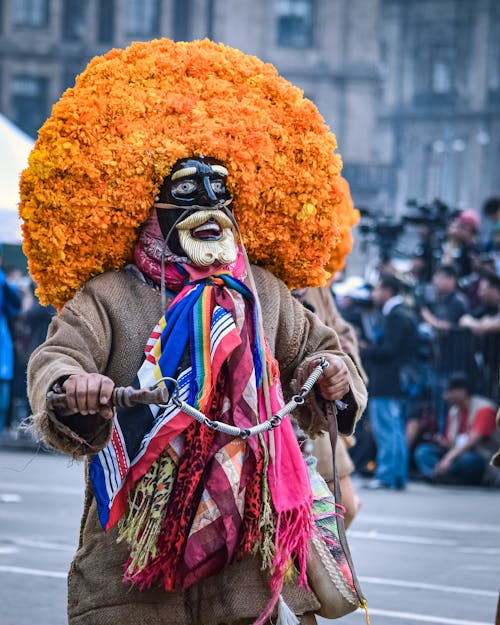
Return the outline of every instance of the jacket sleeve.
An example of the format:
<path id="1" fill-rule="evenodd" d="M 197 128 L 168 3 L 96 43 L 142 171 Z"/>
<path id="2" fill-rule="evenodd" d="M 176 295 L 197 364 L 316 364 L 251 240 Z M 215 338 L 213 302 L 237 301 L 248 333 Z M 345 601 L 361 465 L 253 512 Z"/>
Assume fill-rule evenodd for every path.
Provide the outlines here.
<path id="1" fill-rule="evenodd" d="M 85 285 L 51 322 L 46 341 L 33 352 L 28 365 L 28 394 L 33 414 L 33 423 L 38 434 L 46 444 L 74 457 L 79 457 L 98 452 L 106 445 L 112 430 L 113 424 L 112 420 L 106 420 L 98 415 L 83 415 L 79 414 L 62 417 L 46 407 L 47 394 L 54 386 L 72 374 L 83 373 L 104 373 L 111 347 L 112 333 L 108 316 L 91 291 Z"/>
<path id="2" fill-rule="evenodd" d="M 351 434 L 357 421 L 366 407 L 367 397 L 366 388 L 352 359 L 341 350 L 337 334 L 321 322 L 315 314 L 307 310 L 293 298 L 286 286 L 274 276 L 270 279 L 256 274 L 256 281 L 260 284 L 259 293 L 263 310 L 270 311 L 267 321 L 271 332 L 276 335 L 275 355 L 280 367 L 281 379 L 285 396 L 298 392 L 307 377 L 313 361 L 324 355 L 337 355 L 346 363 L 349 374 L 350 392 L 342 399 L 347 405 L 346 409 L 338 411 L 337 415 L 339 431 L 343 434 Z M 300 426 L 309 436 L 313 437 L 328 429 L 325 402 L 317 391 L 313 390 L 304 403 L 295 413 Z"/>

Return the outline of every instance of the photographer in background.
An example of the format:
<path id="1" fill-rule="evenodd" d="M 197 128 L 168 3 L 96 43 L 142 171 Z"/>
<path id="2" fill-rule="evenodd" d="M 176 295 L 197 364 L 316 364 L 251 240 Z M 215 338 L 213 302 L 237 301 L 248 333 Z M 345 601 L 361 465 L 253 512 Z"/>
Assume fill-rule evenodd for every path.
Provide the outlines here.
<path id="1" fill-rule="evenodd" d="M 451 265 L 455 267 L 459 278 L 470 275 L 478 266 L 479 262 L 479 254 L 476 242 L 478 236 L 480 225 L 480 218 L 476 211 L 472 210 L 465 210 L 460 213 L 460 216 L 453 220 L 448 228 L 446 240 L 443 248 L 442 263 L 446 265 Z"/>
<path id="2" fill-rule="evenodd" d="M 416 225 L 416 231 L 418 238 L 418 242 L 415 248 L 412 259 L 413 261 L 412 267 L 414 275 L 420 283 L 431 282 L 435 259 L 435 255 L 433 241 L 433 231 L 430 224 L 421 223 Z"/>

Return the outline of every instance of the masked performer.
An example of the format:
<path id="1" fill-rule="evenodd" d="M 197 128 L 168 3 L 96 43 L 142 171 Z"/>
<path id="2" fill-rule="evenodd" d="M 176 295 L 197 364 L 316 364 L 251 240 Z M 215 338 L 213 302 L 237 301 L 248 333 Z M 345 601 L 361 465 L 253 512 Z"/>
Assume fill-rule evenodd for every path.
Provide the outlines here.
<path id="1" fill-rule="evenodd" d="M 286 285 L 265 268 L 271 267 L 284 278 L 303 280 L 304 267 L 312 283 L 325 278 L 323 250 L 335 243 L 335 186 L 313 187 L 306 159 L 312 155 L 335 178 L 339 171 L 330 136 L 299 92 L 257 59 L 207 41 L 178 44 L 163 40 L 112 52 L 94 61 L 58 104 L 42 130 L 21 183 L 26 251 L 43 299 L 60 306 L 44 344 L 31 356 L 29 386 L 35 424 L 48 444 L 74 457 L 86 457 L 87 485 L 79 546 L 69 574 L 69 625 L 132 624 L 170 625 L 266 622 L 277 611 L 282 623 L 294 623 L 319 609 L 318 599 L 306 585 L 306 554 L 313 524 L 311 485 L 288 417 L 266 435 L 235 437 L 195 421 L 176 404 L 114 408 L 109 404 L 114 385 L 147 388 L 166 376 L 177 380 L 178 397 L 216 421 L 245 430 L 270 418 L 300 386 L 322 355 L 330 363 L 300 417 L 303 429 L 313 434 L 327 428 L 326 401 L 342 400 L 347 407 L 338 414 L 339 430 L 349 434 L 366 401 L 366 391 L 353 362 L 340 351 L 337 336 L 292 298 Z M 277 120 L 282 114 L 290 130 L 309 111 L 307 144 L 288 143 Z M 283 236 L 294 228 L 317 241 L 316 255 L 297 264 L 301 245 Z M 51 391 L 65 391 L 68 409 L 52 409 L 45 400 Z M 289 185 L 291 175 L 299 190 L 280 186 L 280 170 Z"/>

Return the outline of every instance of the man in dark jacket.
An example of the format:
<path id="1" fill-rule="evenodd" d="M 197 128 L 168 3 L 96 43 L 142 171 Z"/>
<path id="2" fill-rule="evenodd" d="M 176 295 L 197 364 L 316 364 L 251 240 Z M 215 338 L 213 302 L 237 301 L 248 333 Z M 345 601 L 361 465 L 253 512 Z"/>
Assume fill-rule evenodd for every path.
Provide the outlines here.
<path id="1" fill-rule="evenodd" d="M 379 333 L 373 344 L 363 349 L 361 355 L 369 377 L 369 414 L 377 446 L 376 472 L 375 477 L 366 487 L 373 489 L 381 488 L 401 490 L 405 488 L 408 478 L 408 451 L 403 418 L 403 393 L 401 381 L 401 373 L 410 360 L 415 347 L 416 331 L 415 323 L 403 305 L 403 301 L 399 294 L 400 283 L 393 275 L 382 275 L 372 292 L 372 300 L 382 313 Z"/>

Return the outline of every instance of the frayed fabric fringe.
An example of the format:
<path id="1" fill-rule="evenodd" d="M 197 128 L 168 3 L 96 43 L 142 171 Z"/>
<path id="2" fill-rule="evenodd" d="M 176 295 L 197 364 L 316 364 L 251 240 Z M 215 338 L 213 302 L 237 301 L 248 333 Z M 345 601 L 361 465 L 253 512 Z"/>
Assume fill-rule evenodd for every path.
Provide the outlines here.
<path id="1" fill-rule="evenodd" d="M 296 625 L 299 621 L 290 620 L 293 615 L 281 596 L 284 580 L 289 569 L 293 566 L 293 562 L 297 563 L 299 573 L 297 585 L 309 588 L 306 573 L 306 561 L 308 541 L 312 534 L 312 524 L 309 506 L 305 505 L 297 509 L 285 511 L 279 514 L 277 519 L 276 534 L 275 557 L 273 563 L 273 572 L 270 582 L 270 586 L 273 593 L 272 598 L 259 618 L 255 621 L 254 625 L 264 625 L 272 615 L 277 604 L 278 604 L 278 625 Z M 281 608 L 282 621 L 279 620 L 280 610 Z"/>
<path id="2" fill-rule="evenodd" d="M 313 524 L 310 511 L 310 505 L 306 504 L 298 508 L 282 512 L 278 515 L 277 520 L 275 543 L 275 557 L 273 563 L 273 572 L 270 583 L 272 591 L 281 590 L 286 573 L 295 562 L 299 573 L 298 585 L 308 588 L 306 569 L 306 562 L 308 543 L 313 533 Z"/>

